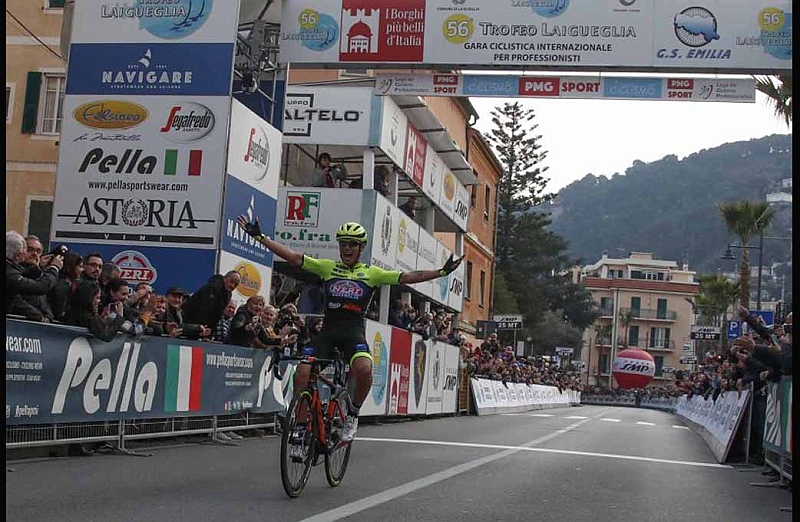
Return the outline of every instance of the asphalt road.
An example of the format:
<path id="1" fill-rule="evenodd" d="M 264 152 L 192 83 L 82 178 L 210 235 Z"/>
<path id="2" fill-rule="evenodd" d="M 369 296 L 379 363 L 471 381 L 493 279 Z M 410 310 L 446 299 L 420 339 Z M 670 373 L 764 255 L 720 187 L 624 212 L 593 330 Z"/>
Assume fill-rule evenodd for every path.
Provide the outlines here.
<path id="1" fill-rule="evenodd" d="M 7 461 L 14 471 L 6 473 L 6 516 L 16 522 L 233 521 L 237 522 L 365 520 L 396 521 L 605 521 L 788 521 L 792 515 L 778 511 L 780 506 L 792 506 L 791 491 L 749 487 L 749 481 L 765 482 L 759 472 L 741 472 L 727 466 L 719 466 L 701 438 L 683 426 L 671 413 L 618 407 L 586 406 L 509 415 L 457 417 L 360 427 L 345 481 L 338 489 L 328 488 L 322 467 L 315 468 L 303 496 L 295 501 L 285 496 L 280 483 L 278 437 L 248 438 L 235 447 L 206 443 L 149 444 L 150 458 L 111 455 Z"/>

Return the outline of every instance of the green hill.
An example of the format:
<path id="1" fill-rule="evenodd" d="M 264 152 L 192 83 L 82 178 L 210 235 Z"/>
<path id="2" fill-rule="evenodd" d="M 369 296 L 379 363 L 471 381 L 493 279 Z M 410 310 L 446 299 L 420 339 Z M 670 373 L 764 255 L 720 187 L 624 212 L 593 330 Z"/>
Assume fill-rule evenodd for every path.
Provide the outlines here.
<path id="1" fill-rule="evenodd" d="M 553 203 L 544 207 L 553 215 L 552 229 L 570 242 L 570 255 L 587 263 L 597 261 L 605 250 L 612 257 L 621 257 L 629 251 L 653 252 L 657 258 L 681 262 L 688 258 L 690 269 L 703 273 L 715 272 L 719 267 L 726 271 L 734 270 L 734 262 L 720 260 L 728 242 L 739 244 L 727 231 L 715 205 L 720 202 L 744 199 L 763 200 L 767 193 L 776 191 L 782 179 L 792 177 L 791 135 L 775 135 L 753 140 L 726 144 L 712 149 L 705 149 L 680 160 L 672 154 L 650 164 L 636 160 L 624 175 L 615 174 L 611 179 L 590 174 L 562 189 Z M 791 251 L 789 241 L 765 240 L 765 263 L 790 261 Z M 787 236 L 791 229 L 791 206 L 780 209 L 770 235 Z M 752 264 L 756 265 L 757 251 L 751 251 Z"/>

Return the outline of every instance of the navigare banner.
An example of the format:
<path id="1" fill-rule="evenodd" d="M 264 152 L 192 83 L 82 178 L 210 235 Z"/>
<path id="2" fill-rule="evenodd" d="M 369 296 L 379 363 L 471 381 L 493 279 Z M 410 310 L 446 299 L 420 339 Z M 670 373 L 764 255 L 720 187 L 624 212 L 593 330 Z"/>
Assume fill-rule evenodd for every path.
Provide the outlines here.
<path id="1" fill-rule="evenodd" d="M 505 383 L 482 378 L 471 378 L 470 381 L 478 415 L 484 415 L 498 413 L 507 413 L 545 408 L 562 407 L 580 403 L 580 393 L 572 390 L 565 390 L 561 393 L 555 386 L 531 385 L 516 383 Z"/>
<path id="2" fill-rule="evenodd" d="M 178 246 L 212 249 L 216 247 L 221 203 L 230 98 L 223 96 L 102 96 L 68 95 L 64 99 L 63 116 L 51 233 L 54 241 L 83 240 L 98 244 Z"/>
<path id="3" fill-rule="evenodd" d="M 290 379 L 275 379 L 269 368 L 271 356 L 269 351 L 197 341 L 146 336 L 134 337 L 119 335 L 111 342 L 99 341 L 81 328 L 41 324 L 6 319 L 6 424 L 25 424 L 77 422 L 180 416 L 229 414 L 246 410 L 263 413 L 284 410 Z"/>
<path id="4" fill-rule="evenodd" d="M 755 80 L 734 78 L 722 79 L 614 77 L 479 75 L 439 74 L 421 74 L 380 74 L 376 76 L 375 93 L 382 96 L 393 95 L 436 96 L 459 97 L 525 97 L 571 99 L 611 99 L 728 102 L 755 103 Z"/>
<path id="5" fill-rule="evenodd" d="M 285 0 L 282 5 L 280 61 L 300 65 L 336 64 L 340 68 L 349 62 L 361 68 L 365 64 L 396 68 L 398 64 L 424 66 L 477 67 L 587 69 L 610 67 L 631 70 L 694 70 L 745 73 L 791 71 L 792 43 L 792 3 L 787 0 L 710 0 L 699 5 L 691 0 L 657 0 L 574 2 L 557 0 L 332 0 L 311 4 L 305 0 Z"/>
<path id="6" fill-rule="evenodd" d="M 750 392 L 748 389 L 741 392 L 730 391 L 722 393 L 715 401 L 710 398 L 706 399 L 696 394 L 689 400 L 686 395 L 680 396 L 674 412 L 680 417 L 691 422 L 692 426 L 706 442 L 720 463 L 725 462 L 738 427 L 745 415 Z"/>

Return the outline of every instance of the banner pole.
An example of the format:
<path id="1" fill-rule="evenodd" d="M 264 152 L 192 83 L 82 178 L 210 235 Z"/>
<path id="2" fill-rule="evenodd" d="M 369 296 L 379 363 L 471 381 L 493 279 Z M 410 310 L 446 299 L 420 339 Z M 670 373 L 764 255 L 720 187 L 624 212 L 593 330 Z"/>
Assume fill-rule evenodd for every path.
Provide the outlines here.
<path id="1" fill-rule="evenodd" d="M 750 465 L 750 446 L 752 423 L 752 417 L 754 397 L 754 383 L 749 383 L 750 398 L 748 408 L 748 415 L 747 428 L 745 436 L 745 440 L 746 456 L 745 463 Z"/>

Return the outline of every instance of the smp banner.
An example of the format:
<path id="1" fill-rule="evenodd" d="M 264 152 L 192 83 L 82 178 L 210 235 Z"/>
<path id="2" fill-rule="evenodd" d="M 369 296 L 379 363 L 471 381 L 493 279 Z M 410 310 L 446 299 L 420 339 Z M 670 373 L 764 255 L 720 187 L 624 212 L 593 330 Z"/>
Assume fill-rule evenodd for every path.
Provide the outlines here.
<path id="1" fill-rule="evenodd" d="M 264 413 L 282 411 L 287 403 L 291 379 L 276 379 L 270 371 L 271 355 L 268 351 L 181 339 L 119 336 L 111 342 L 100 342 L 81 328 L 40 324 L 6 319 L 6 424 L 21 424 L 78 422 L 161 417 L 228 414 L 245 411 Z"/>

